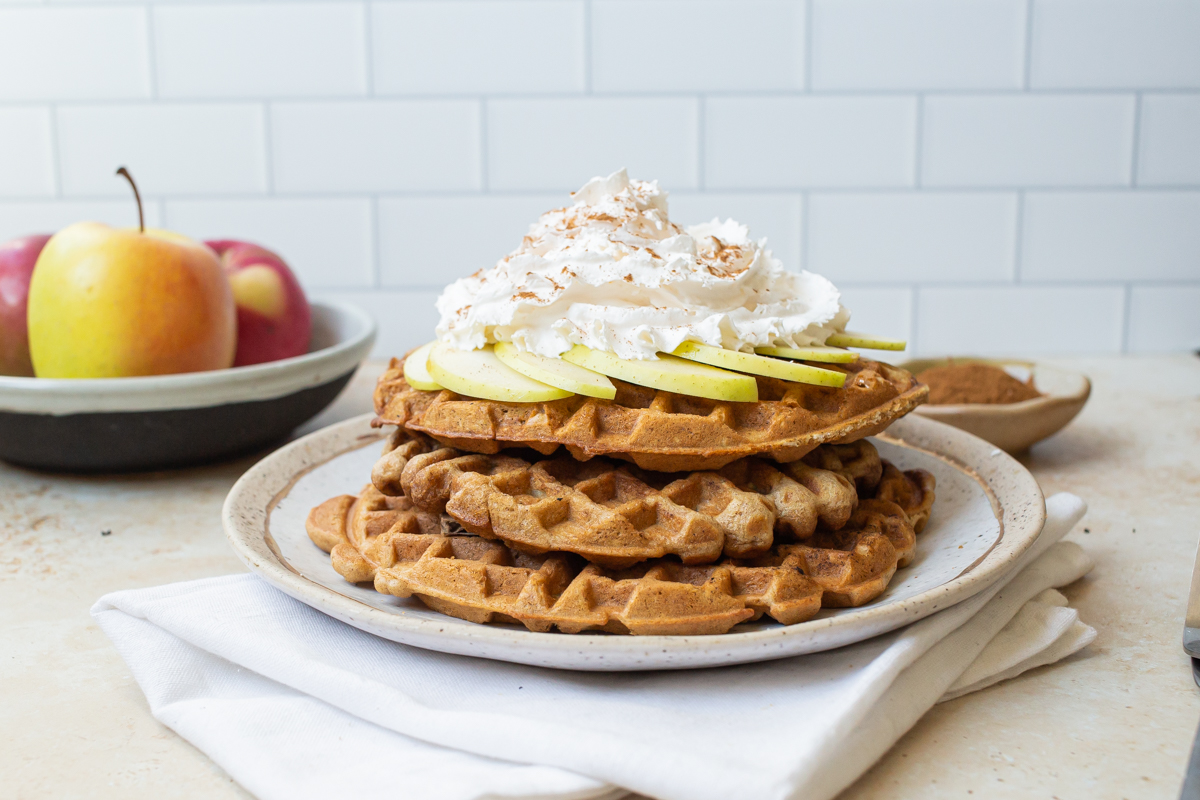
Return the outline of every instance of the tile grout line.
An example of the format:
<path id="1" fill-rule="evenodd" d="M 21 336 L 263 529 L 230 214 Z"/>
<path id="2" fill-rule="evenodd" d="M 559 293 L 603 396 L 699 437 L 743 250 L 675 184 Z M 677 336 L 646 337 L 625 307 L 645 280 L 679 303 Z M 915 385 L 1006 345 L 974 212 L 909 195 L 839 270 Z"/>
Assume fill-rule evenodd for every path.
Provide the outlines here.
<path id="1" fill-rule="evenodd" d="M 703 192 L 697 189 L 682 189 L 672 194 L 689 195 L 694 193 L 717 197 L 732 195 L 768 196 L 781 194 L 802 195 L 809 193 L 828 195 L 918 196 L 957 195 L 994 195 L 1011 196 L 1019 192 L 1052 195 L 1085 193 L 1095 195 L 1128 195 L 1148 192 L 1149 187 L 1142 187 L 1135 191 L 1128 187 L 1092 186 L 978 188 L 974 187 L 923 187 L 919 191 L 911 187 L 820 187 L 779 186 L 759 188 L 710 187 Z M 416 199 L 436 198 L 451 199 L 467 199 L 481 196 L 479 189 L 438 190 L 434 189 L 392 190 L 381 191 L 365 189 L 311 189 L 281 192 L 273 192 L 270 196 L 281 199 L 304 200 L 360 199 L 374 191 L 381 197 Z M 239 201 L 269 196 L 256 191 L 229 191 L 159 191 L 156 196 L 173 201 Z M 488 194 L 498 197 L 518 198 L 561 194 L 561 186 L 549 186 L 538 188 L 489 190 Z M 1176 186 L 1153 186 L 1154 194 L 1177 195 L 1200 195 L 1200 185 Z M 53 198 L 42 195 L 14 195 L 1 198 L 2 203 L 26 203 L 32 205 L 52 202 Z M 68 199 L 79 202 L 103 202 L 113 200 L 119 193 L 88 193 L 75 193 Z"/>
<path id="2" fill-rule="evenodd" d="M 479 101 L 480 170 L 480 191 L 484 194 L 490 194 L 488 147 L 488 135 L 487 120 L 488 112 L 486 96 L 480 96 Z"/>
<path id="3" fill-rule="evenodd" d="M 909 330 L 909 341 L 913 355 L 920 355 L 920 343 L 918 339 L 918 324 L 920 309 L 919 295 L 921 287 L 920 284 L 910 284 L 909 287 L 911 292 Z"/>
<path id="4" fill-rule="evenodd" d="M 1016 215 L 1014 231 L 1013 276 L 1013 283 L 1019 286 L 1022 282 L 1023 252 L 1024 220 L 1025 193 L 1023 189 L 1017 192 L 1016 203 Z"/>
<path id="5" fill-rule="evenodd" d="M 1023 69 L 1022 86 L 1024 91 L 1029 92 L 1031 84 L 1032 60 L 1033 34 L 1034 29 L 1033 22 L 1034 0 L 1027 0 L 1025 12 L 1026 13 L 1024 43 L 1025 47 L 1023 62 Z"/>
<path id="6" fill-rule="evenodd" d="M 918 93 L 917 98 L 917 104 L 914 139 L 915 148 L 914 161 L 914 175 L 913 182 L 915 188 L 921 189 L 923 182 L 923 139 L 924 135 L 925 99 L 924 93 Z"/>
<path id="7" fill-rule="evenodd" d="M 1035 97 L 1052 98 L 1072 98 L 1105 96 L 1111 98 L 1127 97 L 1134 93 L 1194 97 L 1200 94 L 1195 88 L 1144 86 L 1135 89 L 1078 87 L 1070 89 L 1037 89 L 1033 90 L 980 88 L 970 89 L 890 89 L 886 88 L 823 90 L 784 90 L 706 91 L 705 96 L 714 99 L 761 100 L 799 99 L 808 97 L 869 99 L 925 96 L 943 98 L 979 99 Z M 350 104 L 363 102 L 363 95 L 354 93 L 308 93 L 284 96 L 220 94 L 163 98 L 124 96 L 78 98 L 63 101 L 82 106 L 146 106 L 168 104 L 177 106 L 245 103 L 265 99 L 294 103 Z M 378 100 L 444 104 L 473 100 L 479 96 L 478 92 L 461 91 L 434 93 L 376 91 L 371 97 Z M 604 92 L 598 96 L 611 100 L 690 99 L 696 96 L 695 90 L 664 89 L 643 91 L 626 90 Z M 549 101 L 580 99 L 580 92 L 558 91 L 496 91 L 488 94 L 489 99 Z M 0 108 L 36 105 L 49 101 L 50 97 L 33 97 L 25 99 L 0 100 Z"/>
<path id="8" fill-rule="evenodd" d="M 1131 314 L 1133 283 L 1125 283 L 1124 288 L 1122 316 L 1121 353 L 1129 353 L 1129 345 L 1131 322 Z"/>
<path id="9" fill-rule="evenodd" d="M 1141 122 L 1143 102 L 1143 93 L 1139 90 L 1135 95 L 1135 101 L 1132 138 L 1132 150 L 1130 170 L 1130 186 L 1134 188 L 1138 187 L 1138 168 L 1140 156 Z"/>
<path id="10" fill-rule="evenodd" d="M 258 105 L 262 116 L 263 130 L 264 170 L 267 188 L 266 196 L 275 196 L 275 182 L 272 137 L 271 112 L 271 101 L 264 101 Z"/>
<path id="11" fill-rule="evenodd" d="M 370 206 L 371 238 L 372 288 L 382 288 L 382 270 L 381 257 L 379 199 L 378 195 L 372 195 L 369 200 Z"/>
<path id="12" fill-rule="evenodd" d="M 582 51 L 583 59 L 584 95 L 593 95 L 592 34 L 592 5 L 591 0 L 584 0 L 583 7 L 583 46 Z"/>
<path id="13" fill-rule="evenodd" d="M 158 88 L 157 64 L 155 40 L 155 30 L 153 18 L 154 14 L 153 6 L 147 3 L 145 10 L 147 45 L 148 75 L 151 101 L 159 100 Z"/>
<path id="14" fill-rule="evenodd" d="M 805 0 L 805 23 L 804 44 L 805 48 L 804 57 L 804 75 L 803 86 L 806 93 L 812 93 L 813 51 L 813 4 L 814 0 Z"/>
<path id="15" fill-rule="evenodd" d="M 801 202 L 801 212 L 800 231 L 801 239 L 799 251 L 800 257 L 800 263 L 797 271 L 809 269 L 810 259 L 810 243 L 811 239 L 810 228 L 810 213 L 811 193 L 803 190 L 800 194 Z"/>
<path id="16" fill-rule="evenodd" d="M 53 166 L 54 198 L 59 199 L 63 198 L 63 181 L 62 177 L 63 167 L 61 153 L 57 104 L 51 103 L 48 108 L 50 127 L 50 144 Z"/>
<path id="17" fill-rule="evenodd" d="M 373 24 L 372 9 L 371 3 L 364 1 L 362 5 L 363 11 L 363 28 L 364 80 L 367 97 L 373 97 L 375 93 L 374 88 L 374 66 L 372 29 Z"/>

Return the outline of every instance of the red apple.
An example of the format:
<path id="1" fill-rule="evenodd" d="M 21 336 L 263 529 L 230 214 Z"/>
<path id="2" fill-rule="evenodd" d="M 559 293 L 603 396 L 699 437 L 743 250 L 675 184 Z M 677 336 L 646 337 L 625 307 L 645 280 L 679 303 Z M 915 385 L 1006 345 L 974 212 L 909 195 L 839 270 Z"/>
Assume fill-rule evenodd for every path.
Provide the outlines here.
<path id="1" fill-rule="evenodd" d="M 237 309 L 237 346 L 234 367 L 268 362 L 307 353 L 311 332 L 311 311 L 304 293 L 297 279 L 281 257 L 266 249 L 252 243 L 230 240 L 216 240 L 205 243 L 218 254 L 231 285 Z"/>
<path id="2" fill-rule="evenodd" d="M 32 377 L 34 373 L 29 351 L 27 321 L 27 305 L 29 285 L 38 256 L 51 236 L 47 234 L 22 237 L 0 244 L 0 375 L 26 376 Z"/>

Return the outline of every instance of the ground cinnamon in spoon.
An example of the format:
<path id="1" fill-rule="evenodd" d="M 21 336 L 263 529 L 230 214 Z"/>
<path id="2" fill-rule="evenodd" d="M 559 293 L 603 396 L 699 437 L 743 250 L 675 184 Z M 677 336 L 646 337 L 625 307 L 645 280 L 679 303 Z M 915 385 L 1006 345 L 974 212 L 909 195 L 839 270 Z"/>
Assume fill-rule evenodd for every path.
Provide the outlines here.
<path id="1" fill-rule="evenodd" d="M 999 367 L 979 363 L 952 364 L 946 366 L 934 367 L 923 371 L 917 375 L 918 380 L 930 386 L 929 403 L 933 405 L 964 404 L 1009 404 L 1042 396 L 1033 385 L 1032 376 L 1027 383 L 1018 380 Z"/>

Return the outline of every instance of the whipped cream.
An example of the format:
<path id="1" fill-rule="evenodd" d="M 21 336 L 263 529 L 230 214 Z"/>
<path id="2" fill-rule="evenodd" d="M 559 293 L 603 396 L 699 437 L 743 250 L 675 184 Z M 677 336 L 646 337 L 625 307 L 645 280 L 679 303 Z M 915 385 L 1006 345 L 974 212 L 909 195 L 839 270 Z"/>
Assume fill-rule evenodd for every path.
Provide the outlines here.
<path id="1" fill-rule="evenodd" d="M 654 359 L 688 341 L 747 352 L 758 346 L 812 346 L 845 328 L 850 313 L 840 305 L 838 290 L 825 278 L 809 272 L 791 273 L 765 247 L 766 240 L 751 241 L 747 227 L 729 219 L 682 228 L 668 219 L 667 195 L 653 182 L 630 180 L 624 169 L 605 178 L 596 177 L 572 195 L 573 205 L 543 213 L 517 248 L 491 268 L 454 282 L 438 297 L 438 338 L 458 349 L 475 349 L 500 341 L 510 341 L 519 349 L 555 358 L 578 343 L 629 359 Z"/>

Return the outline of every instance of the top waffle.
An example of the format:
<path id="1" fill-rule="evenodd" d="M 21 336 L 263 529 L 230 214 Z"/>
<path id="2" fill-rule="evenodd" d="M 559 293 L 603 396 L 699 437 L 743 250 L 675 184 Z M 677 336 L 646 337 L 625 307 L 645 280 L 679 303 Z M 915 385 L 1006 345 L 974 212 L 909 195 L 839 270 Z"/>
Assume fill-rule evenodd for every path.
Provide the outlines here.
<path id="1" fill-rule="evenodd" d="M 379 424 L 393 424 L 426 433 L 446 445 L 468 451 L 493 454 L 507 447 L 528 447 L 548 455 L 563 445 L 577 461 L 605 455 L 631 461 L 644 469 L 666 472 L 717 469 L 745 456 L 762 455 L 783 463 L 796 461 L 821 444 L 851 442 L 879 432 L 924 401 L 929 391 L 906 371 L 883 363 L 862 360 L 844 365 L 822 365 L 849 373 L 844 387 L 837 389 L 757 377 L 759 401 L 743 403 L 716 401 L 641 387 L 613 379 L 618 391 L 614 401 L 581 396 L 540 403 L 510 403 L 462 397 L 450 391 L 431 392 L 412 389 L 403 378 L 403 359 L 394 359 L 376 386 L 374 400 Z"/>

